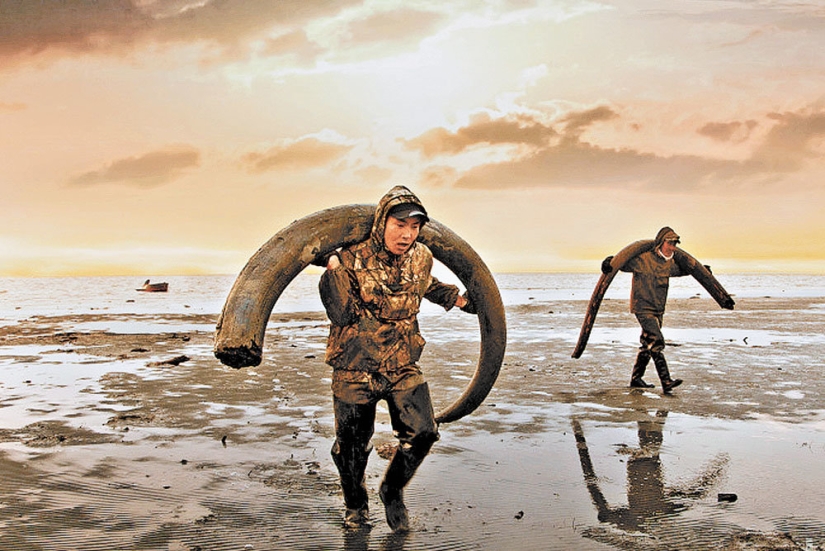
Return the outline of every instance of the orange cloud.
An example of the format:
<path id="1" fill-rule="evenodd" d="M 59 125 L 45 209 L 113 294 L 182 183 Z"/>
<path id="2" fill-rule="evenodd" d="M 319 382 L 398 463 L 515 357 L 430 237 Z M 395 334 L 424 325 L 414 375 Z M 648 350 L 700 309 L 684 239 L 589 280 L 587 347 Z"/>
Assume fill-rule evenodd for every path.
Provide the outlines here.
<path id="1" fill-rule="evenodd" d="M 562 118 L 565 128 L 564 133 L 567 138 L 574 137 L 578 137 L 590 126 L 595 123 L 618 118 L 619 115 L 612 109 L 606 106 L 598 106 L 593 108 L 582 111 L 572 112 Z"/>
<path id="2" fill-rule="evenodd" d="M 710 122 L 701 127 L 697 132 L 701 135 L 708 137 L 716 141 L 725 142 L 741 142 L 747 140 L 751 133 L 758 125 L 757 121 L 751 120 L 746 121 L 735 121 L 723 123 L 717 122 Z"/>
<path id="3" fill-rule="evenodd" d="M 440 22 L 446 19 L 445 15 L 432 12 L 412 9 L 403 8 L 398 10 L 382 11 L 354 21 L 349 24 L 347 29 L 348 37 L 347 44 L 359 44 L 390 43 L 397 44 L 412 40 L 416 42 L 422 38 L 431 34 L 437 27 Z"/>
<path id="4" fill-rule="evenodd" d="M 187 169 L 199 166 L 200 154 L 197 150 L 183 146 L 177 146 L 152 152 L 136 157 L 131 157 L 114 161 L 101 170 L 93 171 L 78 175 L 70 180 L 69 184 L 75 186 L 85 186 L 116 183 L 144 187 L 153 187 L 168 183 L 181 176 Z"/>
<path id="5" fill-rule="evenodd" d="M 532 151 L 502 162 L 479 165 L 459 175 L 454 182 L 455 187 L 486 189 L 540 187 L 603 187 L 620 185 L 655 191 L 677 191 L 714 190 L 718 184 L 735 185 L 755 176 L 762 181 L 771 181 L 776 175 L 800 170 L 805 163 L 822 159 L 821 145 L 825 136 L 825 111 L 768 114 L 768 118 L 777 121 L 748 159 L 741 161 L 686 155 L 664 156 L 628 148 L 605 148 L 582 140 L 581 136 L 586 129 L 596 123 L 617 118 L 618 114 L 608 107 L 598 107 L 584 111 L 573 112 L 560 119 L 561 131 L 557 132 L 552 128 L 537 121 L 479 118 L 454 133 L 441 128 L 433 129 L 406 143 L 408 147 L 419 150 L 426 156 L 457 154 L 472 146 L 504 143 L 532 145 Z M 759 123 L 750 121 L 728 123 L 709 123 L 700 129 L 701 134 L 719 140 L 735 140 L 748 135 Z"/>
<path id="6" fill-rule="evenodd" d="M 262 153 L 258 152 L 249 153 L 243 157 L 243 161 L 250 172 L 259 173 L 280 168 L 294 169 L 299 168 L 311 168 L 325 165 L 341 157 L 351 150 L 353 146 L 324 142 L 316 138 L 306 138 L 283 145 L 273 147 Z"/>
<path id="7" fill-rule="evenodd" d="M 769 132 L 763 142 L 754 153 L 752 162 L 761 166 L 765 170 L 781 172 L 795 171 L 801 168 L 805 162 L 811 159 L 821 160 L 824 152 L 822 146 L 825 136 L 825 110 L 790 113 L 772 113 L 767 116 L 778 123 Z"/>
<path id="8" fill-rule="evenodd" d="M 550 139 L 557 136 L 557 132 L 552 128 L 526 115 L 512 116 L 493 119 L 487 114 L 481 114 L 474 117 L 468 125 L 453 132 L 443 128 L 435 128 L 413 139 L 403 141 L 407 148 L 420 151 L 424 156 L 429 158 L 439 155 L 454 155 L 478 145 L 521 144 L 537 147 L 545 146 Z"/>
<path id="9" fill-rule="evenodd" d="M 456 187 L 493 189 L 501 188 L 550 187 L 610 187 L 618 185 L 627 185 L 661 191 L 682 191 L 696 188 L 711 174 L 730 173 L 741 165 L 737 162 L 713 160 L 692 156 L 678 156 L 664 157 L 628 149 L 607 149 L 570 139 L 555 146 L 543 149 L 529 156 L 511 161 L 478 166 L 463 174 L 455 183 Z"/>
<path id="10" fill-rule="evenodd" d="M 446 187 L 456 180 L 456 170 L 451 167 L 437 166 L 424 170 L 419 180 L 419 182 L 422 187 Z"/>
<path id="11" fill-rule="evenodd" d="M 163 0 L 136 2 L 129 0 L 66 0 L 59 2 L 3 2 L 0 22 L 0 65 L 36 56 L 76 54 L 119 54 L 145 43 L 213 43 L 229 49 L 274 29 L 300 26 L 312 18 L 335 15 L 346 6 L 359 3 L 355 0 L 303 0 L 299 3 L 262 0 Z"/>

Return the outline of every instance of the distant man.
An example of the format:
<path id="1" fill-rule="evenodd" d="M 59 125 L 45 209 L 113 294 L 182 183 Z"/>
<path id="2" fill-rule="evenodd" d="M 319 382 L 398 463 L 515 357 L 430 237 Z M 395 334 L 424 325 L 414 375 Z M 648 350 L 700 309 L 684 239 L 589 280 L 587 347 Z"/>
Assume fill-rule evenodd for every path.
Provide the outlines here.
<path id="1" fill-rule="evenodd" d="M 664 227 L 656 234 L 653 249 L 632 258 L 620 270 L 633 273 L 630 301 L 630 310 L 636 317 L 642 329 L 640 340 L 641 345 L 631 374 L 630 387 L 637 388 L 654 388 L 653 384 L 646 383 L 643 379 L 649 360 L 653 359 L 664 393 L 669 393 L 683 382 L 681 379 L 672 379 L 664 356 L 665 340 L 661 330 L 668 292 L 670 277 L 679 277 L 687 275 L 674 260 L 674 254 L 681 238 L 669 227 Z M 610 262 L 613 257 L 609 255 L 602 263 L 602 273 L 609 273 L 612 269 Z"/>
<path id="2" fill-rule="evenodd" d="M 428 386 L 417 364 L 425 343 L 419 331 L 417 315 L 423 297 L 449 310 L 455 306 L 474 314 L 473 304 L 455 286 L 442 283 L 431 275 L 433 257 L 428 247 L 417 241 L 421 228 L 430 219 L 419 199 L 407 187 L 395 186 L 383 197 L 377 207 L 370 236 L 364 241 L 345 248 L 319 263 L 327 267 L 320 281 L 320 294 L 331 324 L 325 361 L 333 367 L 332 386 L 336 437 L 331 454 L 339 472 L 346 510 L 343 524 L 353 529 L 369 525 L 368 502 L 365 474 L 373 434 L 377 402 L 385 400 L 389 410 L 393 431 L 399 442 L 379 489 L 389 526 L 396 532 L 409 530 L 408 512 L 403 500 L 403 491 L 439 436 Z"/>

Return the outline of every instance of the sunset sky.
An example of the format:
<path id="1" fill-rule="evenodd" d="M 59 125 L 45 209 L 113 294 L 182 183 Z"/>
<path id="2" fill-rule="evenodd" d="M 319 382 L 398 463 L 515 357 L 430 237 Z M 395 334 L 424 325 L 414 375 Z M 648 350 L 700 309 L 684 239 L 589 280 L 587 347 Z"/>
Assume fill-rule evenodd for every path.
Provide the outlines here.
<path id="1" fill-rule="evenodd" d="M 375 202 L 395 184 L 405 184 L 420 196 L 432 216 L 472 244 L 493 271 L 597 271 L 601 259 L 636 239 L 652 238 L 660 227 L 670 224 L 682 237 L 682 248 L 722 272 L 825 272 L 825 7 L 820 0 L 595 0 L 293 0 L 0 0 L 0 276 L 236 274 L 262 243 L 293 220 L 331 206 Z"/>

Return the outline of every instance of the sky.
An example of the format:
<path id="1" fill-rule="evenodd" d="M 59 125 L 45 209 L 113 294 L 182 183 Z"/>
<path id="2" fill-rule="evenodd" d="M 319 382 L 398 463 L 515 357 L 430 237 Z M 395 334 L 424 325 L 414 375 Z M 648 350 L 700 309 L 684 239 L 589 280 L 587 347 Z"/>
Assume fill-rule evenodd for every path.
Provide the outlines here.
<path id="1" fill-rule="evenodd" d="M 661 226 L 672 226 L 682 237 L 682 248 L 719 272 L 825 272 L 825 4 L 820 0 L 129 0 L 0 0 L 0 276 L 235 274 L 274 233 L 299 218 L 336 205 L 374 203 L 394 185 L 405 184 L 422 199 L 431 216 L 467 240 L 494 272 L 596 272 L 602 258 L 639 239 L 652 239 Z"/>

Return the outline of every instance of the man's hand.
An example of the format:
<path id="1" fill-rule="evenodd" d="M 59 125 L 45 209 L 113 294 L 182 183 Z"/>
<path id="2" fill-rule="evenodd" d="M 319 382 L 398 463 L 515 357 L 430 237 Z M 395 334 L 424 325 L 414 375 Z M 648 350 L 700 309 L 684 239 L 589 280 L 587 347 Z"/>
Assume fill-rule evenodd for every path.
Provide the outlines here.
<path id="1" fill-rule="evenodd" d="M 455 305 L 463 311 L 472 314 L 477 314 L 477 311 L 474 305 L 467 292 L 462 295 L 458 295 Z"/>
<path id="2" fill-rule="evenodd" d="M 322 255 L 317 256 L 311 263 L 313 265 L 329 269 L 333 269 L 339 265 L 340 265 L 340 258 L 337 251 L 332 251 L 332 252 Z"/>
<path id="3" fill-rule="evenodd" d="M 611 273 L 613 269 L 611 265 L 611 262 L 614 257 L 612 255 L 607 257 L 602 261 L 601 268 L 602 273 L 607 274 Z"/>

